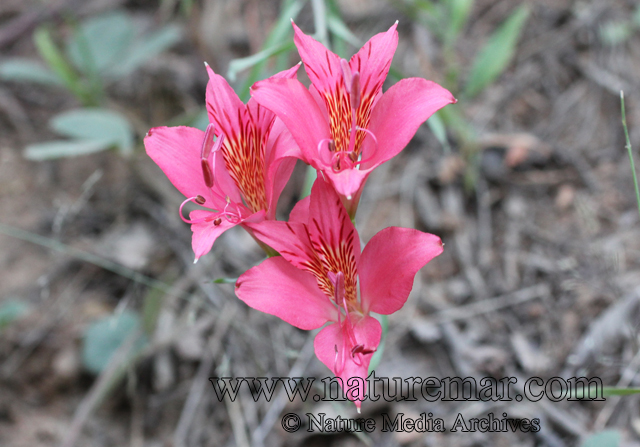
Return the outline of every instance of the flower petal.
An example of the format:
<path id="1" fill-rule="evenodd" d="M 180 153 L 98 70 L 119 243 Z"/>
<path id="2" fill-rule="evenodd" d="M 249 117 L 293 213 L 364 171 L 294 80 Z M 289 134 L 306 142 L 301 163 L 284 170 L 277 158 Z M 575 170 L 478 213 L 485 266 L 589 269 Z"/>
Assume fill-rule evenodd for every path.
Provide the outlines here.
<path id="1" fill-rule="evenodd" d="M 354 354 L 351 350 L 358 344 L 372 351 L 377 348 L 381 340 L 382 330 L 379 322 L 375 318 L 368 316 L 358 315 L 351 313 L 351 322 L 352 326 L 348 327 L 350 321 L 343 321 L 342 326 L 338 323 L 327 326 L 319 332 L 314 341 L 314 346 L 317 357 L 324 364 L 338 377 L 342 379 L 345 391 L 350 389 L 349 379 L 356 377 L 363 379 L 365 387 L 358 387 L 357 392 L 359 396 L 364 396 L 366 392 L 366 380 L 373 351 L 366 354 Z M 361 401 L 353 399 L 353 394 L 345 396 L 353 400 L 359 408 Z M 347 331 L 353 331 L 356 343 L 350 338 Z"/>
<path id="2" fill-rule="evenodd" d="M 456 101 L 452 94 L 447 90 L 435 83 L 421 78 L 410 78 L 401 80 L 384 93 L 373 109 L 369 129 L 377 137 L 377 147 L 370 135 L 364 139 L 363 159 L 372 159 L 360 167 L 364 169 L 377 166 L 387 161 L 399 153 L 409 142 L 419 127 L 423 123 L 434 113 L 441 108 Z"/>
<path id="3" fill-rule="evenodd" d="M 307 89 L 297 79 L 268 79 L 257 83 L 251 88 L 251 95 L 257 102 L 275 113 L 283 122 L 292 135 L 302 152 L 305 162 L 314 165 L 313 160 L 317 157 L 318 145 L 323 139 L 331 138 L 326 118 Z"/>
<path id="4" fill-rule="evenodd" d="M 246 225 L 250 228 L 257 239 L 271 247 L 282 255 L 285 259 L 296 267 L 302 269 L 308 269 L 310 264 L 316 264 L 318 261 L 310 241 L 306 224 L 295 222 L 287 222 L 266 220 L 257 224 L 252 224 Z"/>
<path id="5" fill-rule="evenodd" d="M 350 278 L 351 273 L 355 279 L 356 272 L 351 270 L 357 267 L 361 252 L 359 236 L 340 198 L 329 183 L 319 176 L 312 187 L 309 214 L 309 233 L 311 241 L 318 252 L 322 253 L 327 247 L 331 249 L 326 255 L 336 257 L 335 261 L 343 266 L 347 270 L 342 270 L 346 278 Z"/>
<path id="6" fill-rule="evenodd" d="M 298 201 L 290 213 L 289 222 L 297 222 L 301 223 L 308 224 L 309 218 L 310 196 L 308 196 Z"/>
<path id="7" fill-rule="evenodd" d="M 362 308 L 365 313 L 374 312 L 381 314 L 390 314 L 400 309 L 406 301 L 413 286 L 414 277 L 419 270 L 432 259 L 443 252 L 443 244 L 438 236 L 413 229 L 390 227 L 379 231 L 364 248 L 358 268 L 359 272 Z"/>
<path id="8" fill-rule="evenodd" d="M 337 316 L 336 309 L 325 294 L 320 290 L 313 275 L 296 268 L 281 257 L 274 257 L 266 260 L 244 273 L 238 280 L 236 284 L 236 295 L 249 306 L 260 311 L 276 316 L 298 328 L 306 330 L 316 329 Z"/>
<path id="9" fill-rule="evenodd" d="M 305 67 L 305 69 L 313 85 L 321 92 L 334 91 L 339 82 L 342 80 L 343 76 L 340 64 L 340 57 L 330 51 L 321 43 L 309 36 L 305 34 L 292 22 L 294 30 L 294 41 Z"/>
<path id="10" fill-rule="evenodd" d="M 326 176 L 331 182 L 337 193 L 350 200 L 359 195 L 369 174 L 372 170 L 371 168 L 366 170 L 354 169 L 345 169 L 339 172 L 335 172 L 330 168 L 323 170 L 323 171 Z"/>
<path id="11" fill-rule="evenodd" d="M 206 68 L 209 76 L 209 80 L 206 90 L 206 106 L 210 121 L 216 125 L 216 135 L 220 135 L 221 131 L 229 139 L 235 140 L 241 131 L 246 112 L 247 113 L 245 104 L 239 98 L 235 92 L 224 78 L 216 73 L 207 64 Z"/>
<path id="12" fill-rule="evenodd" d="M 360 72 L 360 83 L 363 97 L 373 96 L 379 93 L 386 78 L 398 43 L 397 22 L 386 32 L 380 33 L 372 37 L 349 61 L 350 69 L 354 72 Z"/>
<path id="13" fill-rule="evenodd" d="M 201 194 L 205 199 L 208 207 L 216 203 L 213 196 L 204 181 L 201 164 L 201 150 L 205 132 L 194 128 L 181 126 L 179 127 L 160 127 L 152 128 L 144 139 L 145 148 L 147 153 L 162 170 L 176 188 L 186 197 L 194 197 Z"/>
<path id="14" fill-rule="evenodd" d="M 231 222 L 224 217 L 220 217 L 219 225 L 215 225 L 214 221 L 218 218 L 218 213 L 214 213 L 202 210 L 195 210 L 190 213 L 190 220 L 195 221 L 207 218 L 207 220 L 202 222 L 196 223 L 191 225 L 191 229 L 193 233 L 192 240 L 192 248 L 195 254 L 195 261 L 210 251 L 214 243 L 220 235 L 237 224 Z"/>

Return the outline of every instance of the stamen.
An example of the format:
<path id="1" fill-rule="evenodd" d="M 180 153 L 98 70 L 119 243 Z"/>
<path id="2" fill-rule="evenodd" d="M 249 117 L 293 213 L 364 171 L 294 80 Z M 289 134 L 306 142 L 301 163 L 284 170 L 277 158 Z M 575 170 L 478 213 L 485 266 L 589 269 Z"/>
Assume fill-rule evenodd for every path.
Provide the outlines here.
<path id="1" fill-rule="evenodd" d="M 198 203 L 197 200 L 199 196 L 195 196 L 197 197 L 192 197 L 187 199 L 183 201 L 179 208 L 179 214 L 181 219 L 186 223 L 190 224 L 194 224 L 203 222 L 207 220 L 207 218 L 198 219 L 193 221 L 185 218 L 183 214 L 183 208 L 187 202 L 194 202 Z"/>
<path id="2" fill-rule="evenodd" d="M 214 146 L 215 132 L 215 125 L 211 122 L 206 129 L 201 151 L 201 158 L 207 160 L 208 160 L 209 156 L 211 153 Z"/>
<path id="3" fill-rule="evenodd" d="M 200 198 L 205 199 L 201 196 L 194 196 L 183 201 L 179 208 L 179 214 L 181 219 L 186 223 L 191 225 L 206 222 L 212 222 L 216 226 L 220 225 L 222 221 L 221 217 L 225 217 L 230 222 L 235 224 L 239 223 L 242 219 L 240 212 L 235 204 L 228 203 L 223 211 L 219 213 L 211 212 L 209 216 L 200 219 L 192 220 L 185 218 L 183 214 L 183 209 L 187 202 L 194 202 L 199 204 L 198 199 Z M 236 207 L 235 213 L 226 210 L 231 205 Z"/>
<path id="4" fill-rule="evenodd" d="M 345 293 L 345 278 L 344 273 L 340 271 L 335 275 L 334 288 L 334 300 L 337 304 L 344 299 Z"/>
<path id="5" fill-rule="evenodd" d="M 207 158 L 202 158 L 201 161 L 201 165 L 205 184 L 208 188 L 212 188 L 214 184 L 214 175 L 211 166 Z"/>
<path id="6" fill-rule="evenodd" d="M 349 93 L 351 92 L 352 84 L 352 75 L 351 70 L 349 64 L 345 59 L 341 59 L 340 64 L 342 71 L 344 83 L 348 94 Z"/>
<path id="7" fill-rule="evenodd" d="M 319 156 L 321 162 L 326 165 L 330 164 L 332 162 L 326 162 L 326 161 L 323 156 L 323 152 L 322 149 L 325 142 L 327 142 L 327 146 L 329 150 L 330 154 L 331 153 L 335 152 L 335 144 L 333 140 L 328 138 L 324 139 L 322 139 L 318 144 L 318 158 Z"/>
<path id="8" fill-rule="evenodd" d="M 203 196 L 199 195 L 195 197 L 195 202 L 200 205 L 205 205 L 203 204 L 207 201 L 206 200 Z"/>
<path id="9" fill-rule="evenodd" d="M 350 93 L 351 107 L 354 112 L 359 108 L 361 100 L 360 83 L 360 76 L 359 72 L 355 72 L 352 76 Z"/>
<path id="10" fill-rule="evenodd" d="M 356 130 L 365 132 L 366 133 L 370 136 L 371 136 L 375 144 L 374 149 L 371 153 L 369 158 L 365 159 L 361 159 L 360 161 L 355 163 L 356 165 L 368 162 L 372 160 L 376 151 L 377 151 L 378 147 L 378 141 L 374 133 L 367 129 L 357 126 L 356 125 Z"/>

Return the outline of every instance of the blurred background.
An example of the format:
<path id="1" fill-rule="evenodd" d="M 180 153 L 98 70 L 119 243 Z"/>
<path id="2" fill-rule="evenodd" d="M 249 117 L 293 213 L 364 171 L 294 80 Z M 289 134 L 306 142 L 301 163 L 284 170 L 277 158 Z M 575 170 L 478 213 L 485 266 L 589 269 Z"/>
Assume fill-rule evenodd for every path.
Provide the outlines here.
<path id="1" fill-rule="evenodd" d="M 207 378 L 213 376 L 331 376 L 314 355 L 311 334 L 247 307 L 234 296 L 232 280 L 262 259 L 261 250 L 242 229 L 226 232 L 211 252 L 193 266 L 190 228 L 179 219 L 178 207 L 183 199 L 145 153 L 141 140 L 150 127 L 164 125 L 206 126 L 204 60 L 226 77 L 245 101 L 251 84 L 300 61 L 292 41 L 290 19 L 347 59 L 374 34 L 387 30 L 397 19 L 400 42 L 385 89 L 403 77 L 425 77 L 449 88 L 459 100 L 430 119 L 401 154 L 376 170 L 367 183 L 356 221 L 364 242 L 385 226 L 400 225 L 438 234 L 446 244 L 444 253 L 420 272 L 406 306 L 389 318 L 384 353 L 375 373 L 388 377 L 517 377 L 521 385 L 528 377 L 600 377 L 606 386 L 639 387 L 640 222 L 621 118 L 620 89 L 625 91 L 630 140 L 640 147 L 640 6 L 632 0 L 161 0 L 1 0 L 0 15 L 0 445 L 4 446 L 362 446 L 640 446 L 640 402 L 636 396 L 610 397 L 604 402 L 365 402 L 362 415 L 379 419 L 382 412 L 416 417 L 426 411 L 444 419 L 448 429 L 459 412 L 467 418 L 506 413 L 513 418 L 540 418 L 538 433 L 391 433 L 351 434 L 285 433 L 279 421 L 285 412 L 356 416 L 352 403 L 287 401 L 285 394 L 268 403 L 243 390 L 236 401 L 219 402 Z M 279 219 L 285 219 L 302 191 L 306 169 L 299 164 L 279 201 Z"/>

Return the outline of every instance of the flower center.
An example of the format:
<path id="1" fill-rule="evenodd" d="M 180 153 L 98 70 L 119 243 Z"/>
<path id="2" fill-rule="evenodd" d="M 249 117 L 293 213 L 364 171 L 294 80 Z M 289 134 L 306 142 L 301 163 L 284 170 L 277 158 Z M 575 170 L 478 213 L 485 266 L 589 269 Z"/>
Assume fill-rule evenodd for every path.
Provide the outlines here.
<path id="1" fill-rule="evenodd" d="M 327 168 L 331 168 L 335 172 L 354 168 L 370 159 L 361 160 L 361 146 L 367 133 L 372 137 L 377 149 L 377 139 L 373 133 L 367 129 L 373 102 L 373 97 L 368 97 L 363 103 L 362 96 L 362 91 L 359 72 L 352 72 L 348 62 L 344 59 L 340 60 L 344 89 L 339 85 L 335 95 L 325 95 L 325 100 L 330 117 L 332 139 L 323 139 L 318 144 L 318 152 L 321 163 Z"/>

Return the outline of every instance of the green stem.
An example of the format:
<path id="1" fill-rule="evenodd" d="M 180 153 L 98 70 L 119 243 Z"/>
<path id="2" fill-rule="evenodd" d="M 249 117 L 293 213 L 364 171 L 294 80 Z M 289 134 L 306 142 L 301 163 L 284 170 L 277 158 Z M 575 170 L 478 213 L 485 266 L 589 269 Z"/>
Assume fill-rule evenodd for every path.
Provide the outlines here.
<path id="1" fill-rule="evenodd" d="M 621 109 L 622 123 L 624 131 L 626 143 L 626 147 L 628 154 L 632 171 L 635 189 L 636 199 L 638 207 L 639 214 L 640 216 L 640 190 L 638 184 L 632 150 L 626 120 L 626 116 L 624 99 L 624 95 L 623 91 L 620 91 Z"/>

